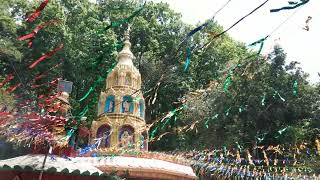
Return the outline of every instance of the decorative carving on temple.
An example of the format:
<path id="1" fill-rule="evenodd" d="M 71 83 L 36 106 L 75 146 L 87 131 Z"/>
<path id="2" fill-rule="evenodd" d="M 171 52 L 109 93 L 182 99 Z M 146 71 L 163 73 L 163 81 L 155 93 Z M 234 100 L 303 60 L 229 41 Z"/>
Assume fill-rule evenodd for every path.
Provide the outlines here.
<path id="1" fill-rule="evenodd" d="M 133 139 L 133 137 L 134 136 L 130 135 L 128 131 L 124 131 L 120 138 L 120 147 L 123 148 L 127 149 L 132 148 L 133 148 L 134 144 Z"/>
<path id="2" fill-rule="evenodd" d="M 119 83 L 119 78 L 117 74 L 115 72 L 113 80 L 113 85 L 118 85 Z"/>
<path id="3" fill-rule="evenodd" d="M 103 125 L 98 128 L 96 138 L 101 138 L 101 143 L 100 141 L 99 147 L 110 147 L 110 137 L 111 131 L 110 133 L 111 129 L 110 126 L 109 126 L 105 124 L 106 125 Z"/>
<path id="4" fill-rule="evenodd" d="M 319 137 L 316 138 L 315 142 L 316 150 L 319 157 L 320 155 L 320 134 Z"/>
<path id="5" fill-rule="evenodd" d="M 131 76 L 128 72 L 125 77 L 125 85 L 130 86 L 131 86 Z"/>

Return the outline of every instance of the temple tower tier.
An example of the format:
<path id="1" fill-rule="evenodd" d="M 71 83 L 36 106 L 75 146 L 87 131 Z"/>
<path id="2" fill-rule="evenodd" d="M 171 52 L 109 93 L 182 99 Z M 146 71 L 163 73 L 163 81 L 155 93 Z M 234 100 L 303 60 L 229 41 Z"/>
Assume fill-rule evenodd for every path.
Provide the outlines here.
<path id="1" fill-rule="evenodd" d="M 106 81 L 106 88 L 101 92 L 98 107 L 98 119 L 93 122 L 91 129 L 91 142 L 93 143 L 98 138 L 102 138 L 98 148 L 122 148 L 140 150 L 144 151 L 148 150 L 148 134 L 144 117 L 145 115 L 145 101 L 141 89 L 141 75 L 138 69 L 133 64 L 134 56 L 130 49 L 131 45 L 129 37 L 129 27 L 125 34 L 124 48 L 118 53 L 118 62 L 114 69 L 108 74 Z"/>

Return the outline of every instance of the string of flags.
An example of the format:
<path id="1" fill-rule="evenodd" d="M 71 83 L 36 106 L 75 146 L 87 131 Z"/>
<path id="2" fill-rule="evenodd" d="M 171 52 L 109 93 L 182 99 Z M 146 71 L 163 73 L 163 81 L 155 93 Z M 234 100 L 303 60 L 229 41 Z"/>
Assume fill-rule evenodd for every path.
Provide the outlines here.
<path id="1" fill-rule="evenodd" d="M 308 175 L 308 174 L 313 172 L 306 168 L 293 168 L 271 167 L 251 167 L 247 165 L 220 164 L 214 163 L 193 163 L 193 168 L 199 173 L 198 176 L 205 177 L 207 173 L 211 177 L 224 177 L 232 179 L 232 178 L 247 179 L 251 178 L 258 179 L 310 179 L 315 180 L 319 178 L 315 173 Z"/>
<path id="2" fill-rule="evenodd" d="M 123 19 L 119 19 L 121 20 L 110 22 L 112 23 L 103 30 L 107 30 L 111 28 L 118 27 L 123 24 L 129 23 L 133 18 L 140 14 L 143 9 L 145 8 L 146 2 L 146 0 L 143 5 L 138 9 L 132 13 L 129 17 Z"/>
<path id="3" fill-rule="evenodd" d="M 99 84 L 105 80 L 105 77 L 103 77 L 99 76 L 98 78 L 89 89 L 82 98 L 79 99 L 79 102 L 81 102 L 87 98 L 95 89 Z M 115 61 L 107 71 L 106 75 L 103 76 L 105 76 L 112 71 L 116 64 L 116 63 Z"/>
<path id="4" fill-rule="evenodd" d="M 188 69 L 190 64 L 191 58 L 191 50 L 188 46 L 187 50 L 186 61 L 184 65 L 184 71 L 186 72 Z"/>
<path id="5" fill-rule="evenodd" d="M 262 4 L 261 4 L 255 8 L 247 14 L 241 18 L 225 30 L 220 33 L 219 33 L 212 37 L 213 38 L 199 49 L 207 48 L 216 38 L 217 38 L 225 34 L 226 33 L 242 21 L 246 18 L 251 15 L 265 5 L 269 0 L 264 1 Z"/>
<path id="6" fill-rule="evenodd" d="M 61 133 L 60 127 L 63 127 L 67 121 L 65 117 L 48 115 L 51 113 L 62 107 L 58 103 L 54 103 L 54 100 L 62 94 L 58 93 L 51 96 L 43 94 L 39 95 L 36 100 L 28 99 L 23 102 L 17 103 L 17 108 L 28 108 L 25 115 L 19 111 L 8 113 L 1 117 L 1 135 L 7 137 L 9 141 L 17 141 L 19 144 L 23 142 L 30 145 L 34 143 L 35 147 L 48 141 L 51 145 L 55 145 L 60 141 L 68 141 L 73 134 L 72 130 L 67 133 L 66 137 L 61 139 L 57 134 Z M 43 78 L 53 69 L 61 65 L 61 63 L 55 65 L 46 71 L 36 74 L 36 76 L 27 83 L 33 89 L 43 86 L 48 86 L 47 92 L 51 92 L 51 87 L 55 86 L 60 78 L 57 78 L 47 83 L 37 84 L 35 83 Z M 44 28 L 51 25 L 55 25 L 60 21 L 56 20 L 50 20 L 37 26 L 29 34 L 19 37 L 18 40 L 28 42 L 28 47 L 32 48 L 32 43 L 39 31 Z M 40 57 L 27 67 L 31 69 L 35 68 L 38 64 L 47 59 L 52 57 L 55 53 L 63 49 L 63 42 L 54 49 Z M 10 81 L 16 76 L 18 76 L 20 82 L 6 89 L 7 93 L 11 93 L 24 84 L 18 74 L 13 64 L 11 63 L 15 72 L 15 75 L 9 74 L 3 82 L 0 83 L 1 87 Z M 42 10 L 46 7 L 50 0 L 44 0 L 36 10 L 26 17 L 26 21 L 30 23 L 36 20 L 41 14 Z M 29 112 L 34 110 L 37 103 L 41 109 L 41 113 Z M 30 105 L 32 109 L 28 109 Z M 43 111 L 45 107 L 47 111 Z"/>
<path id="7" fill-rule="evenodd" d="M 293 84 L 293 95 L 296 96 L 298 95 L 298 82 L 296 79 Z"/>
<path id="8" fill-rule="evenodd" d="M 182 44 L 189 40 L 193 35 L 200 31 L 201 31 L 214 22 L 214 20 L 215 16 L 229 4 L 231 0 L 229 0 L 218 10 L 217 10 L 213 16 L 205 22 L 197 27 L 191 30 L 181 42 L 178 46 L 179 47 L 178 50 L 178 52 Z M 187 56 L 186 57 L 186 61 L 184 66 L 184 70 L 185 72 L 187 71 L 191 61 L 191 52 L 197 47 L 195 46 L 191 47 L 193 48 L 188 47 L 186 51 Z"/>
<path id="9" fill-rule="evenodd" d="M 259 44 L 260 44 L 259 49 L 257 53 L 259 55 L 260 55 L 263 48 L 265 42 L 269 36 L 269 35 L 256 41 L 248 45 L 249 46 L 255 46 Z"/>
<path id="10" fill-rule="evenodd" d="M 289 10 L 297 8 L 306 4 L 310 1 L 308 0 L 300 0 L 300 2 L 291 1 L 287 2 L 289 3 L 289 6 L 285 6 L 280 8 L 272 9 L 270 11 L 271 13 L 278 12 L 284 10 Z"/>

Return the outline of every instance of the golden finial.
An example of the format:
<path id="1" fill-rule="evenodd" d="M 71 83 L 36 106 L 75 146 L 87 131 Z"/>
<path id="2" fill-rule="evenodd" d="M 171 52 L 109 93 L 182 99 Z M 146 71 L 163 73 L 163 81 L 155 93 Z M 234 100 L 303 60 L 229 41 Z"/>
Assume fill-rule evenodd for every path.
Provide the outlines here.
<path id="1" fill-rule="evenodd" d="M 130 32 L 131 28 L 129 24 L 128 25 L 127 29 L 124 33 L 124 45 L 123 49 L 119 52 L 119 59 L 122 59 L 120 58 L 125 57 L 125 62 L 128 62 L 128 59 L 132 65 L 132 59 L 134 59 L 134 57 L 130 49 L 131 48 L 130 37 Z"/>
<path id="2" fill-rule="evenodd" d="M 125 47 L 126 46 L 130 49 L 131 48 L 130 37 L 131 26 L 129 23 L 127 26 L 127 29 L 124 33 L 124 38 L 125 42 L 124 40 Z"/>

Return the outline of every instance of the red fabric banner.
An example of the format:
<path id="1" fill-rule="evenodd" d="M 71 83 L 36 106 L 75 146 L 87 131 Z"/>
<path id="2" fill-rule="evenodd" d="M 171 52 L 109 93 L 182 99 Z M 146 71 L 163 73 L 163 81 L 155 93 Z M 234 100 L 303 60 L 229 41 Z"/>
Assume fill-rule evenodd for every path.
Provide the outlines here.
<path id="1" fill-rule="evenodd" d="M 61 63 L 59 63 L 55 65 L 45 72 L 37 74 L 34 79 L 34 81 L 40 80 L 41 79 L 47 75 L 49 71 L 50 71 L 55 68 L 60 67 L 58 66 L 62 65 L 62 61 Z"/>
<path id="2" fill-rule="evenodd" d="M 20 82 L 19 84 L 17 84 L 8 88 L 6 91 L 6 92 L 11 93 L 16 90 L 16 89 L 22 85 Z"/>
<path id="3" fill-rule="evenodd" d="M 14 77 L 14 75 L 12 74 L 11 74 L 7 75 L 7 76 L 0 84 L 0 88 L 2 88 L 7 82 L 11 81 Z"/>
<path id="4" fill-rule="evenodd" d="M 44 86 L 48 86 L 48 88 L 49 86 L 48 91 L 50 90 L 52 86 L 56 86 L 58 83 L 58 81 L 62 78 L 57 78 L 55 79 L 50 82 L 43 83 L 41 84 L 36 84 L 34 82 L 31 86 L 31 89 L 40 88 L 38 87 Z"/>
<path id="5" fill-rule="evenodd" d="M 44 60 L 48 58 L 51 58 L 55 53 L 63 48 L 63 44 L 60 44 L 58 47 L 42 56 L 31 64 L 29 67 L 31 69 L 35 67 L 35 66 Z"/>
<path id="6" fill-rule="evenodd" d="M 28 22 L 32 22 L 38 17 L 41 15 L 41 12 L 46 6 L 49 2 L 49 0 L 44 0 L 36 10 L 30 15 L 26 18 L 27 23 Z"/>
<path id="7" fill-rule="evenodd" d="M 59 21 L 55 20 L 50 20 L 50 21 L 43 23 L 35 28 L 32 32 L 26 35 L 19 37 L 18 41 L 19 39 L 20 41 L 27 40 L 28 40 L 28 47 L 31 48 L 32 46 L 32 42 L 38 32 L 43 28 L 47 26 L 53 24 L 55 24 Z"/>

